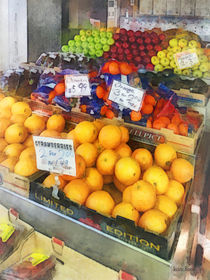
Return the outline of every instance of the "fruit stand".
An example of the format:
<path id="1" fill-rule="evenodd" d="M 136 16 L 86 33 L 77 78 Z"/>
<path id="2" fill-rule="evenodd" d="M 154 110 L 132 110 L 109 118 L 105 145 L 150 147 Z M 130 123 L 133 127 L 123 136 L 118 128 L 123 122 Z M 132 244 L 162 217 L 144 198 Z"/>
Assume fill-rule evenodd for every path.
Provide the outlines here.
<path id="1" fill-rule="evenodd" d="M 202 265 L 203 259 L 208 260 L 208 239 L 207 206 L 209 197 L 208 180 L 210 152 L 207 148 L 210 138 L 209 127 L 210 58 L 208 33 L 203 26 L 208 27 L 210 21 L 192 16 L 183 21 L 182 14 L 169 16 L 162 6 L 161 17 L 157 20 L 158 10 L 155 4 L 152 9 L 153 16 L 144 16 L 144 8 L 149 8 L 149 3 L 134 1 L 108 1 L 108 7 L 101 2 L 101 11 L 95 10 L 93 0 L 89 1 L 79 10 L 79 0 L 74 4 L 70 1 L 64 5 L 45 3 L 53 13 L 59 11 L 53 27 L 47 26 L 49 33 L 54 29 L 54 46 L 45 32 L 45 42 L 35 43 L 37 23 L 28 19 L 28 58 L 3 67 L 5 71 L 0 72 L 0 212 L 0 278 L 14 277 L 22 279 L 67 279 L 72 272 L 72 280 L 85 277 L 85 267 L 90 263 L 86 279 L 164 279 L 208 279 L 208 269 Z M 24 10 L 16 3 L 12 8 L 23 17 Z M 33 3 L 28 2 L 28 17 L 35 13 Z M 78 263 L 80 258 L 83 269 L 79 272 Z M 33 251 L 28 245 L 31 241 Z M 43 17 L 42 11 L 37 17 Z M 59 28 L 60 18 L 63 24 Z M 69 258 L 76 259 L 70 263 Z M 21 240 L 19 232 L 23 232 Z"/>

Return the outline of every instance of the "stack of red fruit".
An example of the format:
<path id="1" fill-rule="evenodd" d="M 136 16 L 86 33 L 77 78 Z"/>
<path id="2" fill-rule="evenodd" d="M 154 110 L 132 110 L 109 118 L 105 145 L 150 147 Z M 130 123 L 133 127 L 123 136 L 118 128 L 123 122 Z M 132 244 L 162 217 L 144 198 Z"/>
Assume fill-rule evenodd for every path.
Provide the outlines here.
<path id="1" fill-rule="evenodd" d="M 104 52 L 104 58 L 107 59 L 111 58 L 116 59 L 119 61 L 126 61 L 130 63 L 134 63 L 138 68 L 145 68 L 148 70 L 152 70 L 155 68 L 151 62 L 151 57 L 156 55 L 158 51 L 162 51 L 161 43 L 164 41 L 165 37 L 164 33 L 158 34 L 152 30 L 151 32 L 145 31 L 144 32 L 138 31 L 134 32 L 133 30 L 128 30 L 121 28 L 118 33 L 115 33 L 113 37 L 115 41 L 115 45 L 112 45 L 109 52 Z"/>

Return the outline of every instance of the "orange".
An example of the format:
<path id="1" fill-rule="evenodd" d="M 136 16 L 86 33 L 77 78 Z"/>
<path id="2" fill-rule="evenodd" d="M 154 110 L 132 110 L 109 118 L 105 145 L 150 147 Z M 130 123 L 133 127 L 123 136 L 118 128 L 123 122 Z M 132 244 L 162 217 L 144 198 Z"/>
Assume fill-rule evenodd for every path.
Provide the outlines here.
<path id="1" fill-rule="evenodd" d="M 114 61 L 113 61 L 109 63 L 109 73 L 113 75 L 115 75 L 120 74 L 120 69 L 118 63 Z"/>
<path id="2" fill-rule="evenodd" d="M 155 232 L 160 234 L 164 232 L 167 228 L 167 221 L 168 219 L 166 215 L 162 212 L 157 209 L 151 209 L 144 213 L 140 218 L 138 224 L 139 226 L 147 230 Z"/>
<path id="3" fill-rule="evenodd" d="M 31 147 L 28 147 L 22 151 L 19 157 L 19 160 L 23 160 L 27 158 L 32 158 L 30 159 L 36 160 L 36 156 L 35 149 L 32 145 Z"/>
<path id="4" fill-rule="evenodd" d="M 55 86 L 54 90 L 56 93 L 56 95 L 63 95 L 61 94 L 65 93 L 65 84 L 63 83 L 59 83 Z"/>
<path id="5" fill-rule="evenodd" d="M 114 175 L 113 181 L 116 188 L 121 192 L 123 192 L 127 187 L 127 186 L 122 184 L 118 179 L 117 181 L 117 179 Z"/>
<path id="6" fill-rule="evenodd" d="M 122 203 L 117 204 L 113 210 L 112 215 L 113 218 L 117 218 L 115 217 L 120 216 L 133 221 L 137 224 L 140 216 L 138 211 L 129 203 L 124 202 L 120 202 Z"/>
<path id="7" fill-rule="evenodd" d="M 4 98 L 0 101 L 0 107 L 1 109 L 5 109 L 7 108 L 11 109 L 12 105 L 16 102 L 15 98 L 10 96 L 8 96 Z"/>
<path id="8" fill-rule="evenodd" d="M 5 118 L 0 118 L 0 137 L 4 137 L 6 129 L 10 126 L 11 123 L 9 119 Z"/>
<path id="9" fill-rule="evenodd" d="M 35 115 L 31 115 L 33 116 L 28 117 L 24 123 L 24 126 L 28 129 L 29 133 L 33 134 L 34 135 L 38 135 L 43 131 L 45 130 L 45 122 L 41 116 Z"/>
<path id="10" fill-rule="evenodd" d="M 169 183 L 168 189 L 166 193 L 164 194 L 174 201 L 177 205 L 181 204 L 184 194 L 184 186 L 182 184 L 175 180 L 170 180 Z"/>
<path id="11" fill-rule="evenodd" d="M 7 145 L 5 149 L 4 148 L 4 153 L 5 153 L 7 157 L 16 157 L 18 158 L 23 150 L 25 149 L 24 145 L 19 143 L 12 143 L 14 144 Z"/>
<path id="12" fill-rule="evenodd" d="M 10 108 L 1 108 L 0 106 L 0 118 L 5 118 L 10 119 L 12 115 L 11 112 Z"/>
<path id="13" fill-rule="evenodd" d="M 144 172 L 143 179 L 144 180 L 150 183 L 154 186 L 155 186 L 157 195 L 158 194 L 163 194 L 168 190 L 168 186 L 169 180 L 167 175 L 164 170 L 160 167 L 156 166 L 153 166 L 149 168 Z"/>
<path id="14" fill-rule="evenodd" d="M 149 95 L 147 94 L 144 99 L 144 102 L 147 104 L 152 104 L 150 105 L 155 106 L 156 105 L 156 101 L 155 98 L 151 95 Z"/>
<path id="15" fill-rule="evenodd" d="M 79 142 L 76 138 L 75 131 L 75 129 L 71 130 L 67 135 L 67 139 L 69 139 L 73 140 L 74 144 L 74 149 L 75 149 L 79 146 Z"/>
<path id="16" fill-rule="evenodd" d="M 112 215 L 111 214 L 115 205 L 115 203 L 113 199 L 109 193 L 105 191 L 101 190 L 100 191 L 96 191 L 90 194 L 89 197 L 88 197 L 85 205 L 89 208 L 94 210 L 102 214 L 108 215 Z"/>
<path id="17" fill-rule="evenodd" d="M 181 183 L 185 183 L 189 181 L 193 178 L 194 172 L 194 168 L 192 164 L 188 161 L 182 158 L 177 158 L 172 162 L 171 169 L 170 169 L 172 173 L 173 178 L 177 181 Z"/>
<path id="18" fill-rule="evenodd" d="M 8 158 L 7 157 L 3 152 L 0 152 L 0 163 Z"/>
<path id="19" fill-rule="evenodd" d="M 95 139 L 97 140 L 93 143 L 97 150 L 98 155 L 106 149 L 100 144 L 98 139 Z"/>
<path id="20" fill-rule="evenodd" d="M 118 180 L 123 184 L 126 185 L 130 185 L 135 183 L 139 178 L 141 174 L 141 170 L 139 165 L 137 161 L 134 159 L 130 157 L 124 157 L 126 158 L 121 158 L 117 163 L 115 167 L 115 175 Z"/>
<path id="21" fill-rule="evenodd" d="M 85 181 L 81 179 L 75 179 L 70 182 L 65 186 L 64 191 L 65 195 L 71 200 L 79 204 L 83 205 L 85 202 L 90 192 L 89 188 Z"/>
<path id="22" fill-rule="evenodd" d="M 161 128 L 165 128 L 166 126 L 165 122 L 160 121 L 162 120 L 156 119 L 153 123 L 153 128 L 156 129 L 160 130 Z"/>
<path id="23" fill-rule="evenodd" d="M 178 126 L 182 121 L 179 114 L 176 114 L 172 117 L 171 122 L 173 124 L 174 124 Z"/>
<path id="24" fill-rule="evenodd" d="M 48 100 L 48 101 L 50 104 L 55 97 L 57 93 L 53 90 L 49 93 Z"/>
<path id="25" fill-rule="evenodd" d="M 69 181 L 75 179 L 80 179 L 84 177 L 85 176 L 86 166 L 85 160 L 84 160 L 82 156 L 76 154 L 75 156 L 76 168 L 76 176 L 66 175 L 62 175 L 62 178 L 65 180 Z"/>
<path id="26" fill-rule="evenodd" d="M 13 104 L 11 108 L 11 113 L 14 115 L 20 114 L 26 116 L 24 117 L 29 117 L 32 113 L 30 106 L 25 102 L 17 102 Z"/>
<path id="27" fill-rule="evenodd" d="M 8 144 L 5 140 L 4 138 L 0 138 L 0 152 L 1 152 L 6 148 Z"/>
<path id="28" fill-rule="evenodd" d="M 132 184 L 131 186 L 129 186 L 126 188 L 125 189 L 123 192 L 123 201 L 126 202 L 131 203 L 131 194 L 133 186 Z"/>
<path id="29" fill-rule="evenodd" d="M 40 136 L 45 137 L 56 138 L 60 138 L 61 137 L 60 133 L 54 130 L 52 130 L 46 129 L 48 130 L 44 130 L 40 135 Z"/>
<path id="30" fill-rule="evenodd" d="M 154 154 L 154 156 L 156 164 L 166 170 L 169 170 L 172 162 L 173 162 L 173 160 L 177 158 L 176 150 L 171 146 L 169 144 L 165 144 L 159 144 L 156 148 Z"/>
<path id="31" fill-rule="evenodd" d="M 96 165 L 99 172 L 103 175 L 113 175 L 114 173 L 114 171 L 115 165 L 119 157 L 117 153 L 114 151 L 110 149 L 107 149 L 103 151 L 98 157 Z"/>
<path id="32" fill-rule="evenodd" d="M 113 119 L 115 116 L 113 111 L 109 109 L 108 109 L 105 114 L 105 116 L 109 119 Z"/>
<path id="33" fill-rule="evenodd" d="M 67 139 L 68 133 L 64 132 L 61 132 L 61 138 L 63 139 Z"/>
<path id="34" fill-rule="evenodd" d="M 168 123 L 167 129 L 173 130 L 174 134 L 179 134 L 179 130 L 176 124 L 172 123 L 170 123 L 169 125 Z"/>
<path id="35" fill-rule="evenodd" d="M 24 123 L 27 118 L 27 116 L 22 114 L 13 114 L 10 119 L 11 123 L 15 123 L 24 124 Z"/>
<path id="36" fill-rule="evenodd" d="M 138 148 L 140 149 L 136 149 L 133 153 L 132 156 L 139 164 L 141 168 L 141 170 L 145 171 L 147 169 L 152 166 L 153 162 L 153 158 L 151 152 L 149 150 L 142 148 Z"/>
<path id="37" fill-rule="evenodd" d="M 153 106 L 150 104 L 144 104 L 141 109 L 141 113 L 144 114 L 151 114 L 153 111 Z"/>
<path id="38" fill-rule="evenodd" d="M 33 137 L 32 135 L 29 135 L 23 143 L 23 145 L 27 147 L 34 146 Z"/>
<path id="39" fill-rule="evenodd" d="M 65 124 L 65 120 L 63 116 L 59 114 L 54 114 L 56 115 L 53 115 L 48 119 L 47 124 L 47 129 L 50 130 L 54 130 L 58 132 L 62 132 L 64 130 Z"/>
<path id="40" fill-rule="evenodd" d="M 120 157 L 130 157 L 132 153 L 132 150 L 131 149 L 127 144 L 123 143 L 119 145 L 115 150 Z"/>
<path id="41" fill-rule="evenodd" d="M 162 116 L 158 118 L 158 120 L 164 123 L 165 123 L 165 124 L 167 127 L 170 123 L 170 119 L 168 117 Z"/>
<path id="42" fill-rule="evenodd" d="M 27 130 L 23 125 L 19 124 L 13 124 L 7 128 L 5 132 L 5 139 L 9 144 L 16 143 L 23 143 L 27 137 L 28 135 Z"/>
<path id="43" fill-rule="evenodd" d="M 8 168 L 11 172 L 13 172 L 16 164 L 18 160 L 18 158 L 16 157 L 11 156 L 13 157 L 8 157 L 8 158 L 1 162 L 1 165 Z"/>
<path id="44" fill-rule="evenodd" d="M 105 115 L 108 109 L 108 106 L 105 105 L 101 107 L 100 113 L 103 117 Z"/>
<path id="45" fill-rule="evenodd" d="M 128 75 L 132 73 L 133 71 L 131 66 L 126 62 L 122 62 L 118 65 L 120 66 L 120 71 L 122 75 Z"/>
<path id="46" fill-rule="evenodd" d="M 60 176 L 58 176 L 54 174 L 49 174 L 51 175 L 48 175 L 45 179 L 42 184 L 46 187 L 49 188 L 54 187 L 52 186 L 56 185 L 61 189 L 63 189 L 66 184 L 65 180 Z"/>
<path id="47" fill-rule="evenodd" d="M 91 122 L 87 121 L 83 121 L 78 124 L 75 129 L 74 128 L 76 138 L 78 141 L 78 142 L 82 144 L 83 143 L 87 142 L 92 143 L 96 140 L 98 133 L 98 131 L 95 125 Z"/>
<path id="48" fill-rule="evenodd" d="M 131 203 L 138 211 L 143 212 L 144 212 L 154 207 L 155 206 L 156 198 L 156 191 L 155 187 L 151 184 L 145 181 L 141 180 L 138 180 L 133 186 L 131 190 Z"/>
<path id="49" fill-rule="evenodd" d="M 104 184 L 111 184 L 113 181 L 113 176 L 111 175 L 103 175 L 103 180 Z"/>
<path id="50" fill-rule="evenodd" d="M 118 127 L 120 128 L 121 132 L 121 142 L 123 143 L 127 143 L 129 140 L 129 133 L 128 129 L 123 126 Z"/>
<path id="51" fill-rule="evenodd" d="M 100 190 L 103 188 L 103 177 L 96 168 L 87 168 L 86 170 L 86 174 L 85 181 L 88 185 L 91 192 L 95 191 Z"/>
<path id="52" fill-rule="evenodd" d="M 165 195 L 158 195 L 157 198 L 155 206 L 155 208 L 159 210 L 165 214 L 170 218 L 172 218 L 175 214 L 177 210 L 177 206 L 176 203 L 167 196 Z"/>
<path id="53" fill-rule="evenodd" d="M 99 119 L 98 119 L 94 121 L 93 122 L 93 123 L 96 127 L 98 130 L 98 132 L 101 130 L 104 125 L 105 125 L 103 121 Z"/>
<path id="54" fill-rule="evenodd" d="M 19 160 L 15 166 L 14 171 L 16 174 L 26 177 L 30 176 L 38 171 L 36 164 L 36 161 L 28 157 L 23 160 Z"/>
<path id="55" fill-rule="evenodd" d="M 130 113 L 130 117 L 132 121 L 140 121 L 142 117 L 141 112 L 140 111 L 136 112 L 137 111 L 133 111 Z"/>
<path id="56" fill-rule="evenodd" d="M 118 147 L 121 142 L 121 131 L 119 127 L 115 125 L 107 125 L 103 127 L 99 133 L 98 139 L 100 144 L 106 149 L 114 149 Z"/>
<path id="57" fill-rule="evenodd" d="M 179 127 L 179 131 L 180 135 L 187 136 L 188 136 L 188 125 L 185 123 L 180 123 L 178 129 Z"/>
<path id="58" fill-rule="evenodd" d="M 102 99 L 105 94 L 105 91 L 103 87 L 100 85 L 98 85 L 96 89 L 96 93 L 97 97 L 101 99 L 101 97 Z"/>
<path id="59" fill-rule="evenodd" d="M 87 143 L 82 143 L 76 150 L 76 154 L 77 154 L 83 157 L 85 161 L 87 167 L 91 167 L 95 165 L 96 159 L 98 154 L 97 152 L 97 148 L 93 145 L 95 144 Z"/>

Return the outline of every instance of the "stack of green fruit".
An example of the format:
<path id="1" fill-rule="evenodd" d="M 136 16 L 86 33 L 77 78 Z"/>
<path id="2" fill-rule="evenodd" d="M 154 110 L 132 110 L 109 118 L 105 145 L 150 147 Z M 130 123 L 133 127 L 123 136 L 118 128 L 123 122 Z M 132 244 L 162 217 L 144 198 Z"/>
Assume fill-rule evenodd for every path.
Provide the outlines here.
<path id="1" fill-rule="evenodd" d="M 194 40 L 178 39 L 174 38 L 169 41 L 169 45 L 167 49 L 157 52 L 157 56 L 153 56 L 151 59 L 152 64 L 155 66 L 154 69 L 156 72 L 162 71 L 165 69 L 174 69 L 174 74 L 185 75 L 190 77 L 203 78 L 210 78 L 210 62 L 208 61 L 208 57 L 204 54 L 204 50 L 201 47 L 200 43 Z M 196 51 L 198 57 L 199 63 L 194 66 L 194 67 L 182 70 L 178 68 L 176 63 L 174 57 L 175 54 L 183 51 L 190 50 L 188 49 L 192 49 Z"/>
<path id="2" fill-rule="evenodd" d="M 102 57 L 104 52 L 108 52 L 110 50 L 110 46 L 114 44 L 115 42 L 113 38 L 113 33 L 110 31 L 88 30 L 80 30 L 79 35 L 75 35 L 73 40 L 69 40 L 67 45 L 63 45 L 62 48 L 62 52 L 67 52 L 79 54 L 83 54 L 86 56 L 92 57 L 93 58 L 98 57 Z"/>

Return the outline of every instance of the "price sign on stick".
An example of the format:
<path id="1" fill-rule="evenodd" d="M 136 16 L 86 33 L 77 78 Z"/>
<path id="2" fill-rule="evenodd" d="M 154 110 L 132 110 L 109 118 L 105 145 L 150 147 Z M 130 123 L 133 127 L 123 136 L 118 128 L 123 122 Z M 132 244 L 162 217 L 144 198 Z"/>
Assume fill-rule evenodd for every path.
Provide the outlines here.
<path id="1" fill-rule="evenodd" d="M 84 75 L 86 74 L 82 75 L 65 75 L 65 96 L 68 98 L 74 97 L 89 96 L 91 95 L 90 87 L 89 82 L 88 75 Z"/>
<path id="2" fill-rule="evenodd" d="M 177 53 L 174 55 L 175 61 L 178 69 L 182 69 L 191 68 L 199 63 L 199 60 L 196 51 L 192 49 L 193 50 L 182 51 L 184 52 Z"/>
<path id="3" fill-rule="evenodd" d="M 119 104 L 126 108 L 128 108 L 135 111 L 139 111 L 139 110 L 141 107 L 142 102 L 145 92 L 143 89 L 135 88 L 133 87 L 118 81 L 114 80 L 111 88 L 109 96 L 109 100 L 110 100 Z"/>
<path id="4" fill-rule="evenodd" d="M 67 139 L 60 139 L 44 137 L 37 136 L 33 136 L 33 139 L 35 147 L 36 154 L 37 168 L 41 170 L 50 171 L 50 172 L 76 176 L 76 171 L 75 156 L 74 149 L 73 140 Z"/>

